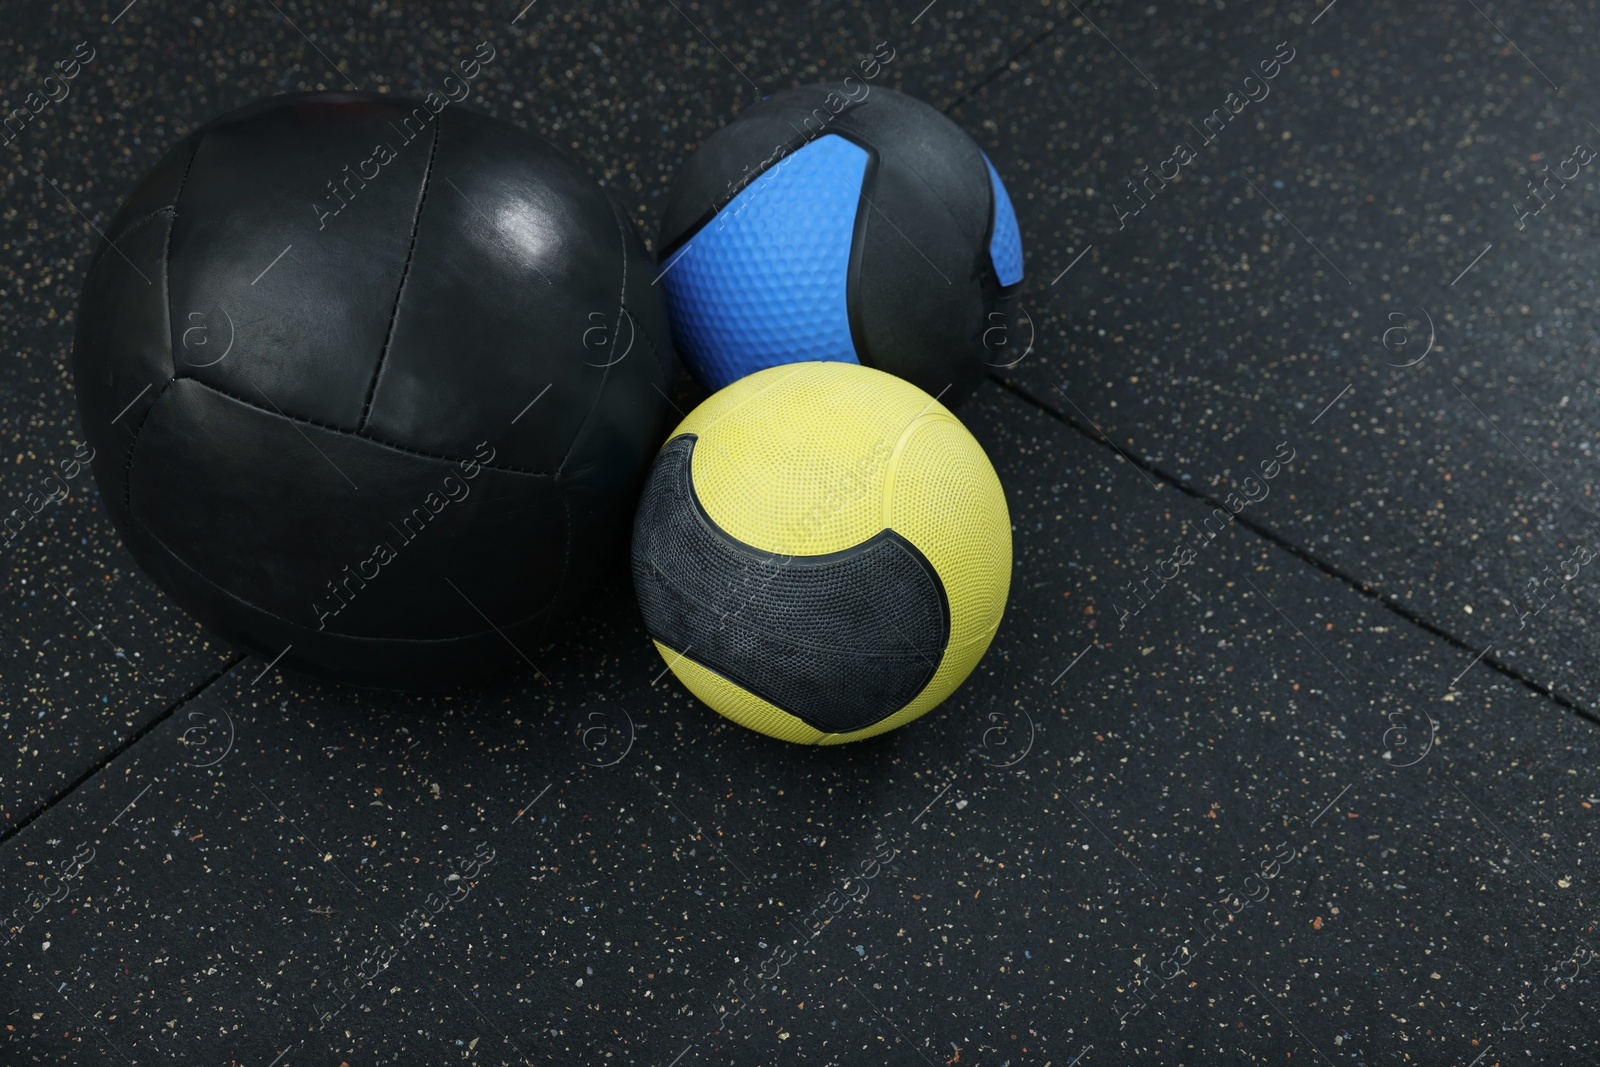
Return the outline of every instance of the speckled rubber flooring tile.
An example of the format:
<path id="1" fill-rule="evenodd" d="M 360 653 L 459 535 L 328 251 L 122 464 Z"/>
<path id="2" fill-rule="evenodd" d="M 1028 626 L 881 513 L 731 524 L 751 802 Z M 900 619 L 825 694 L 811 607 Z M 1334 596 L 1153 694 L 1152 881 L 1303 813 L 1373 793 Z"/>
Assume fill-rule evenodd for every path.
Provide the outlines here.
<path id="1" fill-rule="evenodd" d="M 1525 997 L 1582 939 L 1583 849 L 1593 843 L 1594 727 L 1495 670 L 1467 672 L 1461 651 L 1236 524 L 1205 544 L 1193 564 L 1120 629 L 1083 595 L 1083 575 L 1134 573 L 1206 513 L 1181 492 L 1150 490 L 1137 468 L 992 384 L 961 409 L 1002 474 L 1016 525 L 1017 586 L 995 647 L 959 695 L 918 726 L 840 750 L 797 750 L 722 722 L 660 675 L 624 587 L 612 587 L 581 631 L 539 655 L 551 679 L 451 700 L 386 698 L 305 684 L 243 663 L 20 835 L 0 857 L 8 897 L 34 890 L 48 901 L 17 930 L 1 971 L 11 1047 L 48 1062 L 119 1054 L 140 1062 L 330 1062 L 439 1062 L 458 1052 L 481 1062 L 804 1063 L 991 1061 L 1068 1062 L 1089 1047 L 1111 1059 L 1141 1052 L 1187 1062 L 1275 1061 L 1322 1052 L 1386 1063 L 1398 1049 L 1435 1063 L 1494 1042 L 1509 1053 L 1600 1048 L 1582 988 L 1551 1001 L 1531 1028 L 1508 1032 Z M 1296 455 L 1277 475 L 1285 489 L 1316 476 Z"/>
<path id="2" fill-rule="evenodd" d="M 1599 601 L 1577 558 L 1600 545 L 1593 477 L 1597 416 L 1592 367 L 1600 353 L 1593 242 L 1600 189 L 1580 146 L 1600 145 L 1590 52 L 1578 43 L 1600 14 L 1587 6 L 1355 5 L 1252 5 L 1247 19 L 1120 11 L 1100 27 L 1123 43 L 1121 54 L 1086 24 L 1065 29 L 955 111 L 1011 178 L 1033 271 L 1023 298 L 1037 332 L 1035 354 L 1002 372 L 1036 399 L 1187 487 L 1220 500 L 1258 451 L 1292 432 L 1318 475 L 1296 491 L 1259 502 L 1250 519 L 1346 577 L 1590 712 L 1600 711 L 1600 662 L 1593 654 Z"/>
<path id="3" fill-rule="evenodd" d="M 1 845 L 0 1062 L 260 1065 L 417 1063 L 840 1064 L 1580 1063 L 1597 1058 L 1586 857 L 1600 794 L 1585 583 L 1572 579 L 1519 630 L 1525 580 L 1565 561 L 1588 532 L 1593 194 L 1576 178 L 1536 218 L 1515 213 L 1523 182 L 1585 137 L 1593 13 L 1568 6 L 938 3 L 842 5 L 190 5 L 143 0 L 102 10 L 28 3 L 0 28 L 12 101 L 83 40 L 96 59 L 0 158 L 6 249 L 6 506 L 59 493 L 7 547 L 3 793 L 12 836 Z M 952 700 L 909 728 L 843 749 L 799 750 L 727 724 L 662 673 L 623 577 L 538 661 L 545 675 L 449 699 L 379 696 L 284 676 L 209 639 L 139 573 L 71 465 L 80 436 L 66 367 L 77 288 L 99 225 L 168 142 L 213 115 L 270 92 L 342 86 L 419 92 L 450 55 L 483 39 L 504 46 L 472 104 L 552 137 L 615 189 L 649 238 L 675 167 L 709 133 L 765 92 L 843 71 L 882 40 L 896 47 L 886 82 L 951 110 L 1005 173 L 1025 229 L 1029 353 L 960 408 L 1003 480 L 1016 529 L 1012 597 L 995 646 Z M 1188 133 L 1283 43 L 1272 92 L 1204 136 Z M 1199 152 L 1135 214 L 1123 181 L 1188 137 Z M 1271 491 L 1210 538 L 1211 508 L 1267 463 Z M 1149 577 L 1184 544 L 1197 550 L 1173 581 Z"/>

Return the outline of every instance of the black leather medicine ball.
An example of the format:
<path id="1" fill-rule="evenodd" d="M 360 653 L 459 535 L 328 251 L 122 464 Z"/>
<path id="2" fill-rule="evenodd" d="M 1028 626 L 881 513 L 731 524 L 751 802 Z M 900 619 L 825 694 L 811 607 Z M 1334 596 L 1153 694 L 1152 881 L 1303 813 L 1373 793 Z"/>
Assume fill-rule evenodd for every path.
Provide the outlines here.
<path id="1" fill-rule="evenodd" d="M 573 608 L 602 568 L 620 565 L 639 486 L 668 427 L 669 333 L 650 258 L 622 209 L 569 158 L 538 136 L 455 104 L 362 93 L 314 93 L 266 99 L 212 121 L 177 143 L 120 207 L 90 265 L 78 314 L 74 363 L 78 399 L 104 503 L 132 555 L 178 603 L 227 640 L 283 666 L 338 680 L 389 688 L 451 685 L 531 656 L 541 635 Z"/>

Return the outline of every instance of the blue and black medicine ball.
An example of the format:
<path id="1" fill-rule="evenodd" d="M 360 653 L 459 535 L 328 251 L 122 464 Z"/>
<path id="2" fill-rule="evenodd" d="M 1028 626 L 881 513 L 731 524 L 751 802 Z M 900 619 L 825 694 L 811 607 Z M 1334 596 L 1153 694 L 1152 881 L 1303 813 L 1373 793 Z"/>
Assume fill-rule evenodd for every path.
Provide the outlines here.
<path id="1" fill-rule="evenodd" d="M 1022 280 L 1023 258 L 1016 216 L 1001 179 L 979 146 L 949 118 L 918 100 L 892 90 L 859 83 L 803 86 L 772 95 L 714 134 L 686 163 L 669 200 L 658 246 L 677 350 L 700 382 L 713 391 L 763 368 L 798 361 L 852 361 L 903 377 L 949 404 L 966 394 L 997 359 L 986 354 L 986 333 L 994 337 Z"/>

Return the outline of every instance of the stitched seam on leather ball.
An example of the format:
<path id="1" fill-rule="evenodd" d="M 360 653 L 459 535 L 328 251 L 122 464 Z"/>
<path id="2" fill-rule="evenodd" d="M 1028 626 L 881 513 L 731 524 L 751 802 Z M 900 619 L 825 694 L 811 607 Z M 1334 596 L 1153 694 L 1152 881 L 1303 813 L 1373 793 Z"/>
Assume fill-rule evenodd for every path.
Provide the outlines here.
<path id="1" fill-rule="evenodd" d="M 460 463 L 475 457 L 457 457 L 434 454 L 379 439 L 366 434 L 326 424 L 306 417 L 288 414 L 274 407 L 266 407 L 197 378 L 185 377 L 182 379 L 227 397 L 255 410 L 294 422 L 301 423 L 415 456 L 452 463 Z M 559 472 L 537 471 L 496 465 L 479 461 L 477 466 L 501 472 L 540 478 L 559 478 Z"/>
<path id="2" fill-rule="evenodd" d="M 636 320 L 634 320 L 638 334 L 642 335 L 651 350 L 651 354 L 660 365 L 663 349 L 655 343 L 650 331 Z M 671 378 L 672 368 L 669 357 L 668 365 L 664 368 L 669 384 Z"/>
<path id="3" fill-rule="evenodd" d="M 164 215 L 176 216 L 175 208 L 169 205 L 146 213 L 127 225 L 114 236 L 107 234 L 107 239 L 100 244 L 86 272 L 86 277 L 94 272 L 98 265 L 105 260 L 105 253 L 111 246 L 112 241 L 128 237 L 150 221 Z"/>
<path id="4" fill-rule="evenodd" d="M 619 310 L 615 325 L 611 333 L 610 344 L 614 349 L 620 330 L 620 324 L 626 311 L 625 299 L 627 279 L 627 264 L 628 254 L 627 237 L 617 204 L 612 200 L 610 204 L 621 241 L 622 259 L 622 279 L 619 291 Z M 608 380 L 612 364 L 609 360 L 602 370 L 602 377 L 593 399 L 558 468 L 558 473 L 564 471 L 586 428 L 601 400 Z"/>
<path id="5" fill-rule="evenodd" d="M 546 610 L 553 608 L 560 595 L 559 591 L 565 589 L 570 568 L 572 549 L 572 527 L 571 510 L 567 492 L 563 491 L 559 497 L 562 505 L 565 533 L 562 566 L 559 580 L 555 587 L 558 592 L 552 595 L 546 606 Z"/>
<path id="6" fill-rule="evenodd" d="M 643 337 L 657 363 L 661 360 L 662 351 L 655 343 L 648 329 L 640 325 L 638 331 L 639 335 Z M 666 368 L 670 374 L 671 369 L 670 365 Z"/>
<path id="7" fill-rule="evenodd" d="M 391 344 L 401 299 L 408 279 L 426 199 L 428 193 L 442 127 L 442 119 L 435 116 L 433 137 L 411 229 L 409 245 L 383 343 L 367 391 L 361 416 L 358 422 L 358 429 L 365 428 L 375 395 L 376 388 L 386 356 Z"/>
<path id="8" fill-rule="evenodd" d="M 169 227 L 163 252 L 161 265 L 163 280 L 163 291 L 162 296 L 165 314 L 164 321 L 168 335 L 166 346 L 171 360 L 171 374 L 177 375 L 176 357 L 172 349 L 172 325 L 170 274 L 170 260 L 172 244 L 172 235 L 181 202 L 181 198 L 205 134 L 197 134 L 177 189 L 174 194 L 172 206 L 174 225 Z"/>
<path id="9" fill-rule="evenodd" d="M 144 413 L 133 432 L 133 438 L 129 444 L 124 474 L 124 511 L 132 519 L 131 496 L 131 470 L 134 454 L 143 428 L 161 398 L 176 378 L 170 378 L 163 386 Z"/>

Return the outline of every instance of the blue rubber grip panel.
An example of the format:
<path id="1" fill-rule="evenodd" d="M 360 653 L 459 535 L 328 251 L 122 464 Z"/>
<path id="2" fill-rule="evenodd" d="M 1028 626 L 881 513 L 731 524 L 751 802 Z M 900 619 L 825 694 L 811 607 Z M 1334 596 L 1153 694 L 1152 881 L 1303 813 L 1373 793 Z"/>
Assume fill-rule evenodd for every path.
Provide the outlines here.
<path id="1" fill-rule="evenodd" d="M 985 159 L 994 193 L 995 217 L 989 249 L 992 262 L 1001 285 L 1009 286 L 1021 281 L 1023 276 L 1023 258 L 1019 227 L 1011 200 L 998 173 L 985 155 Z"/>
<path id="2" fill-rule="evenodd" d="M 715 391 L 757 370 L 798 361 L 859 362 L 850 331 L 846 286 L 854 232 L 868 152 L 836 135 L 827 135 L 810 142 L 756 178 L 665 263 L 663 278 L 679 351 L 692 372 L 709 388 Z"/>

